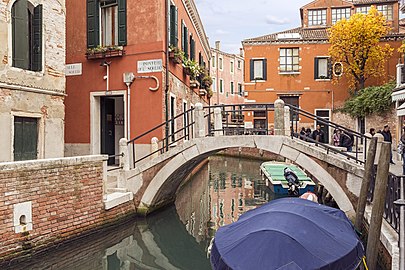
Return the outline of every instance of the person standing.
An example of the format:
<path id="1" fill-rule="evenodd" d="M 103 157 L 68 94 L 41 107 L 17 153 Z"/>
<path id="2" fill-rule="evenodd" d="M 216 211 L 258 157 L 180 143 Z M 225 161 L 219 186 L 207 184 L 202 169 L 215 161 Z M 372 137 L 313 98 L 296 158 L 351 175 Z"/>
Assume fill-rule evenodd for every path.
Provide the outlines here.
<path id="1" fill-rule="evenodd" d="M 316 128 L 317 129 L 313 131 L 312 136 L 313 139 L 318 142 L 323 143 L 325 142 L 324 136 L 324 132 L 321 129 L 320 125 L 317 125 Z"/>
<path id="2" fill-rule="evenodd" d="M 346 147 L 347 151 L 350 152 L 352 151 L 353 142 L 350 136 L 344 131 L 342 131 L 340 137 L 340 145 L 338 146 Z"/>
<path id="3" fill-rule="evenodd" d="M 333 136 L 333 142 L 334 146 L 338 146 L 340 145 L 340 141 L 341 131 L 339 129 L 335 129 Z"/>
<path id="4" fill-rule="evenodd" d="M 383 135 L 385 143 L 386 142 L 388 142 L 392 144 L 392 136 L 390 132 L 390 129 L 389 125 L 384 125 L 384 127 L 381 133 Z M 396 164 L 393 162 L 392 155 L 393 157 L 392 153 L 392 149 L 391 148 L 390 155 L 390 163 L 392 164 Z"/>
<path id="5" fill-rule="evenodd" d="M 405 149 L 403 149 L 401 154 L 402 158 L 402 162 L 404 163 L 402 165 L 403 169 L 403 175 L 405 175 Z M 405 127 L 403 127 L 403 131 L 400 139 L 401 143 L 405 146 Z"/>
<path id="6" fill-rule="evenodd" d="M 370 128 L 370 132 L 371 136 L 374 136 L 376 134 L 375 129 L 376 128 Z"/>
<path id="7" fill-rule="evenodd" d="M 301 131 L 300 132 L 300 139 L 305 140 L 306 135 L 306 131 L 305 127 L 302 127 Z"/>

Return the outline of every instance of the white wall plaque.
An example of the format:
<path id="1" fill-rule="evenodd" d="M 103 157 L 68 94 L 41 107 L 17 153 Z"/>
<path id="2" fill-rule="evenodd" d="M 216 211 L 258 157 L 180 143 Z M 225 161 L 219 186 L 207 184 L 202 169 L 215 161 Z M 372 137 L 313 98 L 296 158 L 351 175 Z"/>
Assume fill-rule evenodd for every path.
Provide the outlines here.
<path id="1" fill-rule="evenodd" d="M 82 75 L 82 63 L 78 63 L 74 64 L 67 64 L 65 68 L 65 75 L 68 76 L 77 76 Z"/>
<path id="2" fill-rule="evenodd" d="M 140 73 L 147 73 L 160 72 L 163 70 L 162 59 L 153 59 L 155 60 L 150 60 L 138 61 L 137 66 L 137 72 Z"/>

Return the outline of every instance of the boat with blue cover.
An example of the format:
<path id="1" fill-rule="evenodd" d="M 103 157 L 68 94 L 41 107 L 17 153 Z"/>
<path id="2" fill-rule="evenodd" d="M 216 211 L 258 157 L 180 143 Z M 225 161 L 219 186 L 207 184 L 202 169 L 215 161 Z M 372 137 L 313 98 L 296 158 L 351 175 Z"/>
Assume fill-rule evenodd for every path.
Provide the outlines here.
<path id="1" fill-rule="evenodd" d="M 267 186 L 276 194 L 285 195 L 299 195 L 304 193 L 308 191 L 314 192 L 315 187 L 315 183 L 308 176 L 304 171 L 297 166 L 293 164 L 289 164 L 282 162 L 278 162 L 271 161 L 262 163 L 260 167 L 262 176 L 265 181 Z"/>

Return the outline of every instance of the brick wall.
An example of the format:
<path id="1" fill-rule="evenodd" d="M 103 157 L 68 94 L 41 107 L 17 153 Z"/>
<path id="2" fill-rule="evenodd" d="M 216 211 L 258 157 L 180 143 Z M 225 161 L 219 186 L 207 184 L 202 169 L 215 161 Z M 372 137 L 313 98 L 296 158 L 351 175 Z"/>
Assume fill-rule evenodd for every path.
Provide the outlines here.
<path id="1" fill-rule="evenodd" d="M 89 156 L 81 157 L 9 163 L 0 163 L 0 259 L 6 259 L 52 244 L 75 237 L 103 226 L 135 212 L 135 207 L 131 201 L 109 210 L 104 210 L 103 197 L 103 180 L 104 164 L 102 156 Z M 13 221 L 14 204 L 32 202 L 32 223 L 33 229 L 24 233 L 15 233 Z"/>

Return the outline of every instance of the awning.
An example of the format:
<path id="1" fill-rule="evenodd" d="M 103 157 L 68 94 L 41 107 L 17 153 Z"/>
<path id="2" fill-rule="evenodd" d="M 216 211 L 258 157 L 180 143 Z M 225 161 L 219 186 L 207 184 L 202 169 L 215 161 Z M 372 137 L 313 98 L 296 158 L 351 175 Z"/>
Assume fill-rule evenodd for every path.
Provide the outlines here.
<path id="1" fill-rule="evenodd" d="M 405 89 L 401 89 L 401 90 L 393 92 L 392 95 L 392 100 L 393 102 L 398 101 L 405 100 Z"/>
<path id="2" fill-rule="evenodd" d="M 397 108 L 397 116 L 405 116 L 405 102 Z"/>

